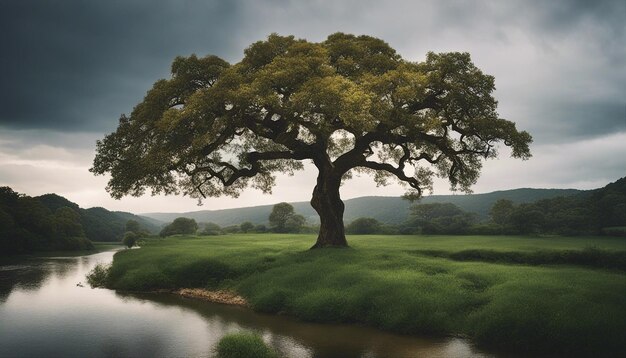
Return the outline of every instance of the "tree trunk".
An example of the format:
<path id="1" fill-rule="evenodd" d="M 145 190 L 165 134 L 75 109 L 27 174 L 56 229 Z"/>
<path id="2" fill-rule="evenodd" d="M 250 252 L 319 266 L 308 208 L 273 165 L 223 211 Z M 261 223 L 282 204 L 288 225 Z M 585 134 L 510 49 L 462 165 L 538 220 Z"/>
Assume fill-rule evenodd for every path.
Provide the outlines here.
<path id="1" fill-rule="evenodd" d="M 315 245 L 310 249 L 329 247 L 347 247 L 348 245 L 345 236 L 343 220 L 344 204 L 340 198 L 339 189 L 341 180 L 341 176 L 325 170 L 320 169 L 316 185 L 314 189 L 311 204 L 318 214 L 321 222 L 319 234 Z"/>

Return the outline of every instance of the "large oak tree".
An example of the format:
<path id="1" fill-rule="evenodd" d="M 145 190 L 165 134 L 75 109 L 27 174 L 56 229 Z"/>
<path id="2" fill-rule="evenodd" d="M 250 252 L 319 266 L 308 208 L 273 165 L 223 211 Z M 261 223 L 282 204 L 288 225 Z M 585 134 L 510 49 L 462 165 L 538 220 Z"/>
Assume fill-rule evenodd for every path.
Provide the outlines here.
<path id="1" fill-rule="evenodd" d="M 218 57 L 177 57 L 171 66 L 172 78 L 157 81 L 129 116 L 122 116 L 116 131 L 97 143 L 97 153 L 91 171 L 96 174 L 112 174 L 107 189 L 112 196 L 143 195 L 147 187 L 154 193 L 182 193 L 199 199 L 224 195 L 236 196 L 248 185 L 270 194 L 277 173 L 291 173 L 303 168 L 303 161 L 311 161 L 319 171 L 311 202 L 320 217 L 321 226 L 315 247 L 346 247 L 343 220 L 344 205 L 340 197 L 340 184 L 355 171 L 372 173 L 376 182 L 383 185 L 393 178 L 408 186 L 407 196 L 414 198 L 431 189 L 433 176 L 448 177 L 452 189 L 467 191 L 478 178 L 483 159 L 496 157 L 495 145 L 500 141 L 511 148 L 513 158 L 530 158 L 529 143 L 533 140 L 527 132 L 517 130 L 514 123 L 498 117 L 496 100 L 492 97 L 494 78 L 481 72 L 471 61 L 468 53 L 428 53 L 425 62 L 414 62 L 403 59 L 385 42 L 377 38 L 336 33 L 319 43 L 273 34 L 247 48 L 241 61 L 232 65 Z"/>

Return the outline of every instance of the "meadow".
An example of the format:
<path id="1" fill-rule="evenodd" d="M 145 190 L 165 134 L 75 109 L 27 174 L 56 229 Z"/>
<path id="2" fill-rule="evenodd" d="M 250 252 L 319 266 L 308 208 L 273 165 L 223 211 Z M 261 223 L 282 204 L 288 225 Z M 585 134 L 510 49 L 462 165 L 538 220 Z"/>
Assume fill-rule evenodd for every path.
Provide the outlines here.
<path id="1" fill-rule="evenodd" d="M 626 352 L 626 241 L 622 238 L 596 237 L 435 236 L 348 236 L 350 248 L 307 250 L 315 241 L 315 235 L 289 234 L 234 234 L 217 236 L 181 236 L 146 240 L 140 249 L 118 251 L 106 278 L 106 287 L 129 291 L 144 291 L 190 287 L 231 290 L 245 297 L 255 311 L 290 315 L 306 321 L 325 322 L 345 322 L 368 325 L 403 334 L 466 336 L 480 346 L 501 351 L 584 356 L 611 356 Z"/>

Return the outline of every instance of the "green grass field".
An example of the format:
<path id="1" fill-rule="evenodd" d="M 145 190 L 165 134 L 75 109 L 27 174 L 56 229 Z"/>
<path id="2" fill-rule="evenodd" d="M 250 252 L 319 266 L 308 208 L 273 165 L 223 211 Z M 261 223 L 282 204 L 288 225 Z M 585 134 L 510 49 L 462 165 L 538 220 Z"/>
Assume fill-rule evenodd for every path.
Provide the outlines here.
<path id="1" fill-rule="evenodd" d="M 197 287 L 231 289 L 246 297 L 256 311 L 288 314 L 307 321 L 330 322 L 354 322 L 406 334 L 464 335 L 484 347 L 517 352 L 539 352 L 563 355 L 610 356 L 626 353 L 626 241 L 622 238 L 592 237 L 564 237 L 448 236 L 348 236 L 351 248 L 307 250 L 315 241 L 315 235 L 240 234 L 208 237 L 175 237 L 147 241 L 140 250 L 124 250 L 116 254 L 107 281 L 109 287 L 124 290 L 150 290 L 160 288 Z"/>

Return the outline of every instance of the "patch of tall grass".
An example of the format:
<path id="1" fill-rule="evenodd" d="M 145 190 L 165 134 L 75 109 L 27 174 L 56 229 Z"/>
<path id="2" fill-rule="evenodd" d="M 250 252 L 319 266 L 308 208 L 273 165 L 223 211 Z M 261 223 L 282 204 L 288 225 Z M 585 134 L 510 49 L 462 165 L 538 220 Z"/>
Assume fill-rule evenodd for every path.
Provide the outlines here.
<path id="1" fill-rule="evenodd" d="M 101 264 L 97 264 L 86 276 L 86 281 L 92 288 L 105 287 L 109 284 L 109 276 L 111 265 Z"/>
<path id="2" fill-rule="evenodd" d="M 251 333 L 241 332 L 243 333 L 234 333 L 223 337 L 218 343 L 216 348 L 217 358 L 276 358 L 279 356 L 268 347 L 258 335 Z"/>

